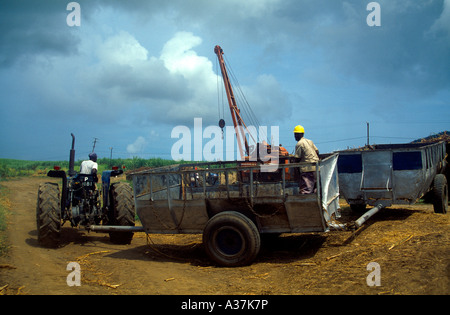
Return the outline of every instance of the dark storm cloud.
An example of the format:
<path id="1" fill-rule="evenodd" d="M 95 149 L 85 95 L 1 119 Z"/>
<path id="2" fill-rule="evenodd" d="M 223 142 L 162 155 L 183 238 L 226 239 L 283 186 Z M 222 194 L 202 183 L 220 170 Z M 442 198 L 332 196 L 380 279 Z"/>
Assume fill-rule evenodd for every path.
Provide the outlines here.
<path id="1" fill-rule="evenodd" d="M 296 51 L 299 58 L 308 58 L 312 55 L 320 55 L 328 70 L 357 80 L 383 87 L 395 86 L 399 88 L 413 87 L 427 93 L 432 93 L 450 87 L 450 34 L 449 23 L 450 1 L 436 0 L 425 1 L 407 0 L 377 0 L 381 8 L 381 27 L 369 27 L 366 22 L 367 15 L 371 12 L 367 10 L 368 1 L 355 0 L 339 1 L 319 0 L 315 1 L 299 0 L 276 1 L 171 1 L 159 10 L 170 10 L 175 17 L 174 22 L 181 26 L 196 25 L 200 29 L 209 29 L 219 38 L 223 38 L 230 42 L 230 46 L 243 41 L 249 44 L 254 43 L 264 51 L 280 58 L 292 51 Z M 137 5 L 142 2 L 134 1 Z"/>
<path id="2" fill-rule="evenodd" d="M 153 136 L 171 132 L 150 132 L 162 126 L 165 131 L 175 124 L 190 125 L 195 117 L 203 117 L 205 125 L 215 123 L 218 109 L 217 76 L 213 46 L 219 43 L 225 49 L 250 104 L 263 124 L 297 124 L 305 120 L 318 131 L 340 119 L 346 127 L 336 132 L 335 138 L 349 138 L 347 126 L 377 115 L 381 103 L 394 121 L 406 112 L 415 112 L 426 106 L 429 117 L 448 109 L 448 94 L 450 83 L 450 0 L 378 0 L 381 7 L 381 27 L 369 27 L 366 22 L 368 0 L 228 0 L 224 1 L 190 0 L 153 1 L 147 0 L 78 0 L 81 7 L 81 27 L 70 27 L 66 24 L 68 0 L 1 0 L 0 5 L 0 78 L 3 87 L 1 131 L 15 138 L 3 146 L 5 152 L 17 152 L 13 143 L 29 142 L 26 135 L 9 132 L 21 124 L 35 131 L 33 141 L 64 133 L 61 146 L 70 133 L 100 136 L 104 142 L 132 144 L 130 151 L 136 152 L 148 143 L 147 149 L 153 147 Z M 108 140 L 112 133 L 118 139 Z M 418 131 L 404 128 L 409 133 Z"/>
<path id="3" fill-rule="evenodd" d="M 329 64 L 335 66 L 337 70 L 355 77 L 361 81 L 386 87 L 392 85 L 402 88 L 407 87 L 421 89 L 426 93 L 450 86 L 450 60 L 448 56 L 450 52 L 450 35 L 445 33 L 438 34 L 432 30 L 433 23 L 440 18 L 443 11 L 443 1 L 396 2 L 390 1 L 380 1 L 381 9 L 381 27 L 371 28 L 363 23 L 358 24 L 349 17 L 334 33 L 335 39 L 329 38 L 323 41 L 323 47 L 327 47 Z"/>
<path id="4" fill-rule="evenodd" d="M 348 76 L 362 82 L 383 86 L 413 87 L 422 90 L 426 93 L 450 87 L 450 31 L 447 24 L 435 22 L 445 18 L 446 3 L 442 0 L 422 1 L 378 1 L 381 8 L 381 27 L 369 27 L 366 22 L 366 17 L 370 12 L 366 8 L 369 1 L 352 0 L 344 1 L 293 1 L 282 1 L 269 19 L 270 23 L 261 24 L 267 39 L 261 42 L 274 42 L 275 46 L 285 50 L 290 49 L 298 51 L 299 58 L 307 56 L 311 51 L 322 57 L 329 71 Z"/>
<path id="5" fill-rule="evenodd" d="M 138 16 L 147 21 L 157 14 L 166 14 L 181 28 L 186 27 L 202 29 L 202 33 L 214 32 L 217 38 L 234 37 L 236 42 L 243 40 L 256 43 L 268 52 L 281 56 L 289 50 L 297 50 L 300 58 L 318 49 L 331 70 L 350 75 L 372 84 L 410 86 L 437 89 L 450 85 L 449 67 L 450 36 L 448 30 L 432 28 L 443 12 L 444 0 L 418 1 L 380 1 L 382 23 L 381 27 L 368 27 L 366 23 L 367 12 L 366 7 L 368 2 L 359 0 L 337 1 L 320 0 L 312 1 L 287 0 L 283 1 L 162 1 L 98 1 L 79 1 L 82 8 L 83 19 L 94 19 L 99 8 L 106 7 Z M 20 0 L 1 2 L 0 23 L 2 31 L 0 35 L 0 61 L 2 65 L 10 64 L 21 57 L 36 54 L 56 55 L 77 53 L 80 38 L 63 25 L 68 12 L 64 1 L 39 1 L 33 2 Z"/>
<path id="6" fill-rule="evenodd" d="M 69 27 L 64 27 L 65 22 L 68 12 L 66 10 L 67 2 L 61 1 L 32 1 L 17 0 L 13 1 L 1 1 L 0 6 L 0 66 L 9 66 L 18 60 L 25 57 L 32 58 L 37 54 L 45 54 L 49 56 L 56 55 L 64 55 L 71 54 L 77 51 L 77 46 L 79 43 L 79 38 L 71 33 Z"/>

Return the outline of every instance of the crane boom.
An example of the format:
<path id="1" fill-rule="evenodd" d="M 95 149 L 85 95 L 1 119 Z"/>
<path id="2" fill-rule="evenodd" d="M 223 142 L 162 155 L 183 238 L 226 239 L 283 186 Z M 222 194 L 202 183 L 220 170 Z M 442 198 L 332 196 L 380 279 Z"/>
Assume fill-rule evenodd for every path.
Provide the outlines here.
<path id="1" fill-rule="evenodd" d="M 228 74 L 223 57 L 223 50 L 219 45 L 215 45 L 214 51 L 218 58 L 221 71 L 227 96 L 229 106 L 233 122 L 234 127 L 236 132 L 237 141 L 240 153 L 242 159 L 249 155 L 249 147 L 247 139 L 245 135 L 244 128 L 247 128 L 240 114 L 240 110 L 237 106 L 230 80 L 229 79 Z M 243 151 L 245 148 L 245 153 Z"/>
<path id="2" fill-rule="evenodd" d="M 228 74 L 223 56 L 223 50 L 219 45 L 215 45 L 214 51 L 218 58 L 219 63 L 223 79 L 228 101 L 229 106 L 235 130 L 236 136 L 241 158 L 243 160 L 248 160 L 254 158 L 259 159 L 260 147 L 264 145 L 265 149 L 263 152 L 270 153 L 271 152 L 279 157 L 287 157 L 289 154 L 287 150 L 280 145 L 272 147 L 264 141 L 258 144 L 254 136 L 251 134 L 243 120 L 238 107 L 236 101 L 231 83 Z M 250 154 L 250 148 L 245 133 L 244 128 L 256 144 L 255 149 Z M 222 128 L 224 124 L 223 120 L 219 124 Z"/>

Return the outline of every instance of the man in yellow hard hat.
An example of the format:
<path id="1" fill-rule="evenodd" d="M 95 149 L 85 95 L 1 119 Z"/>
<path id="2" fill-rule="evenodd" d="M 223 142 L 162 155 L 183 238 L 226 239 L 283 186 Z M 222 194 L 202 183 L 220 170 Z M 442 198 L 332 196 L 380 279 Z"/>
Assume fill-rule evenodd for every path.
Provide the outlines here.
<path id="1" fill-rule="evenodd" d="M 294 135 L 297 142 L 295 148 L 294 157 L 297 158 L 296 162 L 315 163 L 319 161 L 319 157 L 318 156 L 319 152 L 317 148 L 311 140 L 304 138 L 305 131 L 303 126 L 299 125 L 294 128 Z M 316 177 L 316 169 L 315 165 L 306 165 L 300 167 L 300 178 L 301 176 L 300 184 L 300 194 L 307 194 L 314 193 L 315 189 Z"/>

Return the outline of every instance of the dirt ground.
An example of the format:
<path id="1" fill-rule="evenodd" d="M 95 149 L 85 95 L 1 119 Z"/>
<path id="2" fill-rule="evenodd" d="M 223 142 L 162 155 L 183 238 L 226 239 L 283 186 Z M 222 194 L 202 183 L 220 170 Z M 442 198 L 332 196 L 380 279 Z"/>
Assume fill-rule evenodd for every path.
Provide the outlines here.
<path id="1" fill-rule="evenodd" d="M 8 232 L 10 247 L 7 254 L 0 258 L 0 294 L 65 294 L 111 294 L 218 295 L 237 294 L 241 295 L 354 294 L 372 295 L 381 294 L 450 294 L 450 215 L 434 214 L 431 205 L 397 206 L 382 210 L 355 233 L 350 231 L 308 234 L 284 234 L 277 238 L 263 239 L 263 246 L 257 260 L 250 266 L 235 268 L 214 267 L 203 250 L 200 235 L 150 235 L 149 240 L 144 233 L 136 233 L 131 245 L 115 245 L 109 242 L 108 234 L 99 234 L 65 226 L 62 230 L 62 243 L 60 248 L 48 249 L 39 247 L 37 241 L 35 213 L 38 184 L 50 180 L 44 177 L 29 177 L 0 183 L 8 190 L 10 209 Z M 81 268 L 81 286 L 68 286 L 67 277 L 71 271 L 66 269 L 69 262 L 78 262 Z M 376 262 L 379 266 L 379 277 L 373 277 L 373 269 L 366 269 L 370 262 Z M 354 219 L 348 208 L 344 206 L 342 213 L 345 220 Z M 380 286 L 368 286 L 368 280 L 380 279 Z"/>

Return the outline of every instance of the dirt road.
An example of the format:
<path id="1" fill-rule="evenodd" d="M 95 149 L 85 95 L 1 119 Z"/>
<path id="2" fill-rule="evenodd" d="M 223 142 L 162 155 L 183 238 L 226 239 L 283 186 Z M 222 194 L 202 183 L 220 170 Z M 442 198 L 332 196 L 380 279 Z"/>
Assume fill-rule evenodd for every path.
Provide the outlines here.
<path id="1" fill-rule="evenodd" d="M 370 220 L 355 234 L 349 231 L 314 234 L 284 234 L 277 238 L 266 240 L 257 259 L 252 265 L 238 268 L 226 268 L 214 267 L 208 259 L 202 247 L 200 235 L 151 235 L 149 240 L 144 233 L 135 234 L 131 245 L 112 245 L 107 235 L 92 233 L 64 226 L 62 232 L 62 243 L 59 249 L 47 249 L 37 246 L 35 211 L 38 184 L 50 180 L 44 177 L 29 177 L 0 183 L 7 189 L 11 207 L 8 226 L 9 241 L 11 245 L 7 256 L 0 257 L 0 294 L 176 294 L 271 294 L 450 294 L 450 215 L 433 214 L 432 205 L 398 206 L 382 210 Z M 81 286 L 68 286 L 67 277 L 71 271 L 67 271 L 68 262 L 77 262 L 81 269 Z M 367 265 L 375 261 L 379 266 L 379 277 L 368 276 L 374 269 L 367 270 Z M 367 278 L 380 281 L 380 286 L 368 286 Z M 349 209 L 343 208 L 344 219 L 352 219 Z"/>

